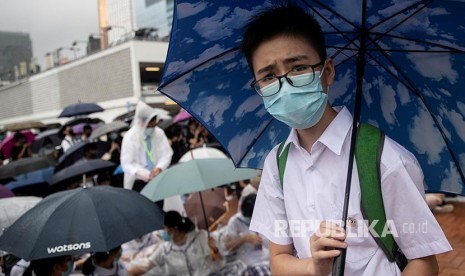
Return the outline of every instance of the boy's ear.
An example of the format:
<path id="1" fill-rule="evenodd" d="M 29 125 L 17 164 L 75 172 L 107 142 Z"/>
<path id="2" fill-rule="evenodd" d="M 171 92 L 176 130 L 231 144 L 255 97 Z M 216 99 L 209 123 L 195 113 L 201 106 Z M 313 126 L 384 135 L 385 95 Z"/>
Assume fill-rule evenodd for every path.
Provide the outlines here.
<path id="1" fill-rule="evenodd" d="M 324 76 L 323 77 L 325 82 L 324 84 L 327 88 L 327 86 L 331 86 L 334 82 L 335 73 L 335 69 L 333 61 L 331 58 L 327 58 L 326 61 Z"/>

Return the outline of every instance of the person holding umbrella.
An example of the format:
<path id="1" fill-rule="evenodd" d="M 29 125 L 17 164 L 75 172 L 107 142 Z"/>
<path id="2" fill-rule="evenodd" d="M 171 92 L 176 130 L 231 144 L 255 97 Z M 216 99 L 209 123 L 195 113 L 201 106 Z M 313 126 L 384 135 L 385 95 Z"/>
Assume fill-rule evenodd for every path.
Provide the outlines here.
<path id="1" fill-rule="evenodd" d="M 62 147 L 63 152 L 65 152 L 72 146 L 78 143 L 80 139 L 76 138 L 75 134 L 71 125 L 66 125 L 68 126 L 65 126 L 62 133 L 63 133 L 64 137 L 61 144 L 61 149 Z"/>
<path id="2" fill-rule="evenodd" d="M 152 108 L 140 100 L 137 105 L 133 125 L 125 135 L 123 139 L 120 158 L 122 167 L 124 172 L 124 188 L 139 191 L 152 179 L 158 175 L 161 171 L 166 169 L 170 164 L 173 153 L 173 151 L 163 130 L 157 126 L 158 121 L 168 114 L 166 110 Z"/>
<path id="3" fill-rule="evenodd" d="M 118 246 L 107 252 L 98 252 L 94 253 L 83 263 L 82 272 L 85 275 L 100 276 L 109 275 L 120 276 L 124 276 L 128 275 L 127 269 L 124 265 L 120 260 L 121 254 L 121 246 Z"/>
<path id="4" fill-rule="evenodd" d="M 332 60 L 326 56 L 325 39 L 320 26 L 314 18 L 300 8 L 292 5 L 282 5 L 264 10 L 250 20 L 246 27 L 242 43 L 242 49 L 254 77 L 252 85 L 262 99 L 267 110 L 274 118 L 288 124 L 292 129 L 285 143 L 289 148 L 286 169 L 281 183 L 277 160 L 278 145 L 269 153 L 265 161 L 262 178 L 249 230 L 261 233 L 270 240 L 270 265 L 273 274 L 300 275 L 327 275 L 331 272 L 334 258 L 340 254 L 340 249 L 347 249 L 347 261 L 345 265 L 345 275 L 400 275 L 400 269 L 395 262 L 390 262 L 373 237 L 359 232 L 365 225 L 360 205 L 360 190 L 358 174 L 354 171 L 349 203 L 349 224 L 345 230 L 333 221 L 339 221 L 344 200 L 347 167 L 349 162 L 350 134 L 352 130 L 352 114 L 344 107 L 331 107 L 328 102 L 328 88 L 334 84 L 335 68 Z M 425 202 L 422 171 L 415 157 L 398 143 L 386 136 L 380 162 L 382 198 L 390 230 L 397 228 L 394 240 L 409 261 L 403 271 L 404 275 L 437 275 L 438 267 L 435 255 L 452 250 L 440 227 Z M 403 230 L 403 225 L 419 225 L 427 223 L 427 231 Z M 293 231 L 299 226 L 302 231 Z"/>

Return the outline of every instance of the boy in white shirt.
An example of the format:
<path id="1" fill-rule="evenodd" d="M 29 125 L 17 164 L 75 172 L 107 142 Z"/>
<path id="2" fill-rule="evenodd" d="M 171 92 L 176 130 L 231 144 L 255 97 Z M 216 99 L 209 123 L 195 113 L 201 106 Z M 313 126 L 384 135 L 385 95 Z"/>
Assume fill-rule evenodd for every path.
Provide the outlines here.
<path id="1" fill-rule="evenodd" d="M 353 172 L 348 214 L 351 221 L 346 232 L 335 222 L 341 218 L 349 156 L 352 116 L 345 107 L 332 108 L 327 101 L 327 90 L 334 83 L 335 70 L 332 59 L 327 58 L 323 32 L 315 19 L 298 7 L 290 5 L 271 8 L 254 17 L 247 25 L 242 44 L 242 48 L 255 78 L 252 85 L 263 100 L 267 111 L 274 117 L 293 128 L 285 143 L 290 145 L 283 185 L 280 182 L 277 163 L 277 146 L 267 155 L 250 229 L 266 236 L 270 241 L 270 266 L 274 275 L 328 275 L 331 271 L 334 258 L 340 254 L 340 248 L 348 248 L 344 275 L 400 275 L 401 271 L 394 262 L 389 261 L 374 239 L 369 234 L 361 235 L 364 226 L 363 217 L 360 208 L 360 188 L 357 170 Z M 409 261 L 402 275 L 437 275 L 438 267 L 435 255 L 451 250 L 450 245 L 425 202 L 422 171 L 415 157 L 400 145 L 386 136 L 380 165 L 381 187 L 386 217 L 398 231 L 392 234 L 397 244 Z"/>

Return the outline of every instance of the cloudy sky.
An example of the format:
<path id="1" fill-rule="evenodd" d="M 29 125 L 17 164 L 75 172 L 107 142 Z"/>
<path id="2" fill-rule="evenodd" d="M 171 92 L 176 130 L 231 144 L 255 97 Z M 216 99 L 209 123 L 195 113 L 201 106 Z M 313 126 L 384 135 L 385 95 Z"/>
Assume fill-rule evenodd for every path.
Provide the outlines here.
<path id="1" fill-rule="evenodd" d="M 44 57 L 47 52 L 51 52 L 60 47 L 71 47 L 73 41 L 80 40 L 85 41 L 91 33 L 98 33 L 98 21 L 97 0 L 0 0 L 0 31 L 15 31 L 29 33 L 32 41 L 33 49 L 33 56 L 36 57 L 42 68 L 44 68 Z M 86 45 L 81 43 L 77 47 L 82 49 L 76 53 L 79 56 L 84 55 Z M 60 54 L 73 58 L 73 52 L 69 50 L 63 50 Z"/>

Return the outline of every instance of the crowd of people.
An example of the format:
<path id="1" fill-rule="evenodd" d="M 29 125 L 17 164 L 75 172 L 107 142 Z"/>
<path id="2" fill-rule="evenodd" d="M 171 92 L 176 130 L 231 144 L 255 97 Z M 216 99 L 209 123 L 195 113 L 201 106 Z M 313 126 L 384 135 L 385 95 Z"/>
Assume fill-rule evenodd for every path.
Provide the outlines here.
<path id="1" fill-rule="evenodd" d="M 91 275 L 270 275 L 267 244 L 266 238 L 254 232 L 248 230 L 260 177 L 258 176 L 248 181 L 225 185 L 225 202 L 236 200 L 237 214 L 219 224 L 214 231 L 201 229 L 189 218 L 175 210 L 167 211 L 164 220 L 164 228 L 142 236 L 106 252 L 96 252 L 79 256 L 68 256 L 28 262 L 21 260 L 8 268 L 9 275 L 49 275 L 69 273 Z M 89 140 L 94 128 L 87 124 L 82 127 L 82 133 L 75 133 L 72 126 L 62 126 L 62 140 L 58 147 L 54 146 L 51 139 L 46 138 L 36 156 L 48 156 L 57 160 L 75 146 L 84 143 L 80 155 L 73 164 L 77 164 L 98 158 L 110 161 L 120 166 L 124 176 L 106 171 L 93 176 L 87 176 L 86 181 L 74 180 L 66 183 L 59 189 L 53 189 L 50 193 L 82 186 L 103 185 L 111 185 L 139 191 L 152 179 L 171 165 L 176 163 L 189 150 L 208 145 L 219 147 L 207 130 L 192 118 L 169 126 L 163 130 L 158 126 L 165 116 L 165 111 L 153 108 L 140 101 L 137 106 L 131 128 L 127 130 L 108 132 L 99 142 L 106 141 L 105 151 L 99 151 L 96 140 Z M 33 156 L 31 149 L 31 144 L 21 132 L 17 132 L 14 138 L 15 142 L 9 162 Z M 236 197 L 227 197 L 228 192 L 233 192 Z M 163 201 L 157 202 L 163 209 Z"/>
<path id="2" fill-rule="evenodd" d="M 68 275 L 75 267 L 86 275 L 271 275 L 271 271 L 279 275 L 330 275 L 337 256 L 347 251 L 345 263 L 341 264 L 346 275 L 438 275 L 436 255 L 450 251 L 451 246 L 431 211 L 447 210 L 443 195 L 431 195 L 425 198 L 422 169 L 414 156 L 400 144 L 385 135 L 378 157 L 379 191 L 373 196 L 379 199 L 365 207 L 361 176 L 363 172 L 357 169 L 350 194 L 345 192 L 346 174 L 340 172 L 345 171 L 351 162 L 349 133 L 354 133 L 352 116 L 346 106 L 332 107 L 328 101 L 328 89 L 336 82 L 335 63 L 327 56 L 324 33 L 317 20 L 303 9 L 292 4 L 284 4 L 262 10 L 245 25 L 241 48 L 254 78 L 251 85 L 262 99 L 267 113 L 292 128 L 286 141 L 270 150 L 264 164 L 262 180 L 253 179 L 243 187 L 236 185 L 239 205 L 236 214 L 229 218 L 226 225 L 212 231 L 199 229 L 191 219 L 176 211 L 166 211 L 163 228 L 105 252 L 94 252 L 73 261 L 74 255 L 33 261 L 19 275 Z M 174 126 L 164 131 L 157 126 L 166 114 L 139 101 L 131 128 L 107 156 L 120 152 L 120 162 L 124 176 L 124 188 L 141 191 L 150 180 L 155 178 L 190 149 L 211 142 L 212 138 L 205 129 L 193 121 L 185 129 Z M 394 226 L 428 224 L 428 231 L 411 231 L 397 232 L 389 247 L 373 233 L 361 236 L 347 234 L 350 229 L 358 231 L 366 220 L 367 211 L 378 207 L 377 218 L 385 216 Z M 305 235 L 294 235 L 289 228 L 280 233 L 275 232 L 277 222 L 319 222 Z M 25 138 L 18 135 L 15 139 L 14 158 L 19 159 L 30 155 Z M 72 130 L 65 127 L 65 136 L 61 148 L 65 151 L 76 142 Z M 95 158 L 95 148 L 89 147 L 82 159 Z M 342 208 L 346 209 L 347 221 L 339 221 Z M 86 132 L 82 139 L 89 139 Z"/>

